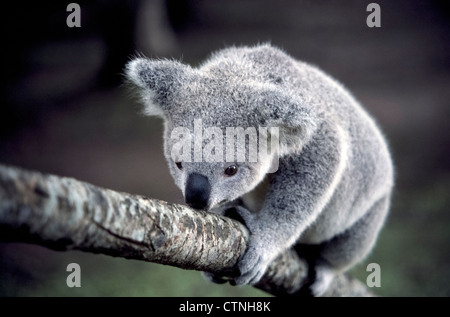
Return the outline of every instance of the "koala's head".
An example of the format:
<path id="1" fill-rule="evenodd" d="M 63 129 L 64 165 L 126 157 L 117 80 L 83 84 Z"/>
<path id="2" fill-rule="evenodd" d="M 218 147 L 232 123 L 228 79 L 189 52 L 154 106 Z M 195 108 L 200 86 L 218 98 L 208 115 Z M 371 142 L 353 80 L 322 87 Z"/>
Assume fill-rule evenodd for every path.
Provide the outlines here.
<path id="1" fill-rule="evenodd" d="M 225 202 L 232 201 L 253 189 L 264 177 L 267 172 L 273 172 L 279 156 L 289 153 L 301 144 L 300 139 L 304 139 L 312 128 L 305 118 L 309 116 L 295 105 L 295 100 L 273 84 L 256 81 L 240 74 L 231 67 L 205 65 L 201 68 L 195 69 L 175 61 L 138 58 L 127 64 L 126 73 L 129 80 L 138 87 L 145 105 L 144 114 L 162 116 L 165 122 L 164 148 L 170 171 L 177 185 L 183 193 L 187 204 L 194 208 L 208 210 Z M 261 146 L 263 140 L 269 149 L 264 152 Z"/>

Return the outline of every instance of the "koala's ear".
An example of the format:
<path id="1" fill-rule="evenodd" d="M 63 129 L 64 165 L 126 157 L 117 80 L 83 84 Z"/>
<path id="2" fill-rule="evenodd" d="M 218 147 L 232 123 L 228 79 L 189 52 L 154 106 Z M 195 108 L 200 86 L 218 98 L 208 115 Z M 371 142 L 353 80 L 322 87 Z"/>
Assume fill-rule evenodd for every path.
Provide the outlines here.
<path id="1" fill-rule="evenodd" d="M 138 88 L 145 105 L 144 114 L 151 115 L 166 116 L 170 111 L 172 98 L 176 90 L 180 88 L 182 84 L 189 80 L 189 75 L 193 72 L 190 67 L 179 62 L 167 60 L 152 60 L 145 58 L 137 58 L 126 64 L 125 74 L 128 80 Z"/>
<path id="2" fill-rule="evenodd" d="M 300 100 L 288 94 L 275 90 L 270 90 L 263 93 L 263 101 L 264 107 L 258 107 L 257 112 L 259 112 L 259 122 L 262 126 L 279 128 L 279 141 L 281 155 L 300 151 L 303 146 L 311 137 L 316 130 L 319 120 L 319 116 L 317 111 L 303 100 Z"/>

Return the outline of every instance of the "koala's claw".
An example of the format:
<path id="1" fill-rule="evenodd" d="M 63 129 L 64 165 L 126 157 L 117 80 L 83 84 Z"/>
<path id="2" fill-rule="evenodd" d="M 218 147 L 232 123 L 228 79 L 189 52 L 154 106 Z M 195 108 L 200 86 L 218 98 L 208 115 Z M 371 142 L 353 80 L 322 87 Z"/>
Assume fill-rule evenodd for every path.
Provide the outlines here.
<path id="1" fill-rule="evenodd" d="M 230 282 L 230 284 L 235 285 L 244 285 L 248 284 L 253 285 L 260 281 L 264 274 L 270 261 L 261 256 L 261 251 L 259 251 L 255 248 L 250 247 L 239 262 L 238 261 L 237 267 L 241 273 L 240 276 L 233 278 Z"/>

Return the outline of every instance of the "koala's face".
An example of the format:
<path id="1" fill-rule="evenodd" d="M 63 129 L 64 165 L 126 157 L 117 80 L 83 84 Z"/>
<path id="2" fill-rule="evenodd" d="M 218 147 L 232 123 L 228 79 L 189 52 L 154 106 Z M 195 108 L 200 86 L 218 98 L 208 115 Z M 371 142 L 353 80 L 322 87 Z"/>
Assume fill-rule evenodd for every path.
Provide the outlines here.
<path id="1" fill-rule="evenodd" d="M 227 149 L 227 133 L 226 127 L 203 127 L 201 135 L 199 125 L 205 122 L 199 117 L 175 124 L 171 121 L 166 123 L 165 140 L 165 154 L 171 174 L 184 196 L 186 203 L 193 208 L 198 209 L 209 210 L 222 204 L 236 199 L 250 191 L 261 182 L 271 166 L 272 156 L 264 157 L 260 155 L 252 156 L 251 137 L 240 138 L 233 136 L 234 143 L 232 148 L 234 160 L 225 160 L 230 153 Z M 194 122 L 191 126 L 180 126 L 183 122 Z M 246 151 L 240 160 L 239 155 L 239 150 Z M 253 129 L 241 129 L 248 132 Z M 243 144 L 239 145 L 240 140 Z M 221 149 L 220 144 L 224 145 Z"/>
<path id="2" fill-rule="evenodd" d="M 230 162 L 226 163 L 198 162 L 186 162 L 169 159 L 168 161 L 170 170 L 175 182 L 182 192 L 186 203 L 193 208 L 198 209 L 209 210 L 226 202 L 231 201 L 243 195 L 251 190 L 263 179 L 265 172 L 258 163 L 242 163 Z"/>

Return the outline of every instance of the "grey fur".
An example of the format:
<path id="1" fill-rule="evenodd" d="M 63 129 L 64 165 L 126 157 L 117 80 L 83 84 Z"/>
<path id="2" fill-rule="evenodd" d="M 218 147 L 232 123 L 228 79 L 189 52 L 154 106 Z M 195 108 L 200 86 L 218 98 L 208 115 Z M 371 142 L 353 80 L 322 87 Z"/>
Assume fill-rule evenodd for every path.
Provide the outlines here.
<path id="1" fill-rule="evenodd" d="M 165 124 L 164 145 L 169 168 L 175 182 L 184 193 L 188 175 L 196 173 L 206 176 L 211 186 L 210 198 L 205 209 L 224 214 L 226 207 L 234 206 L 245 222 L 251 233 L 248 249 L 237 265 L 241 275 L 232 279 L 237 284 L 254 284 L 261 278 L 268 264 L 282 251 L 295 245 L 317 245 L 319 251 L 310 262 L 316 277 L 310 288 L 315 296 L 323 294 L 336 273 L 346 270 L 364 258 L 372 248 L 388 211 L 393 182 L 393 168 L 389 151 L 385 141 L 374 121 L 346 89 L 335 80 L 311 65 L 295 60 L 277 48 L 266 44 L 253 47 L 234 47 L 218 51 L 196 69 L 174 61 L 138 58 L 127 64 L 126 73 L 129 80 L 140 88 L 147 114 L 163 116 Z M 200 118 L 204 127 L 242 127 L 275 126 L 280 128 L 280 156 L 266 159 L 279 159 L 279 168 L 274 174 L 267 174 L 269 162 L 238 163 L 238 174 L 228 177 L 222 172 L 231 162 L 184 162 L 180 172 L 170 154 L 174 143 L 171 133 L 175 127 L 183 126 L 193 132 L 193 121 Z"/>

